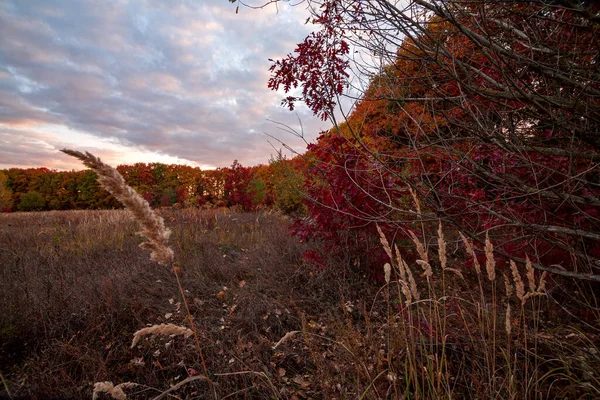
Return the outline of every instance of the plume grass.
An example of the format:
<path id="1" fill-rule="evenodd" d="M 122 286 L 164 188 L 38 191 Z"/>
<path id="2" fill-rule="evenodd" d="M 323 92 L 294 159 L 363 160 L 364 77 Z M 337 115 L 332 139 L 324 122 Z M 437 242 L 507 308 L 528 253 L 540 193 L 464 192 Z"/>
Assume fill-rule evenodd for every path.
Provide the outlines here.
<path id="1" fill-rule="evenodd" d="M 120 201 L 127 209 L 133 213 L 135 219 L 139 222 L 142 227 L 141 234 L 150 240 L 139 245 L 141 247 L 151 250 L 151 259 L 163 265 L 172 265 L 174 258 L 174 254 L 172 249 L 167 244 L 171 231 L 165 227 L 164 220 L 153 211 L 147 201 L 140 196 L 135 190 L 128 186 L 120 173 L 112 167 L 102 162 L 99 158 L 88 152 L 84 153 L 77 151 L 67 149 L 63 149 L 62 152 L 79 159 L 88 167 L 95 171 L 98 175 L 98 181 L 103 187 Z"/>
<path id="2" fill-rule="evenodd" d="M 161 324 L 159 325 L 154 325 L 149 327 L 143 328 L 135 332 L 131 347 L 134 348 L 141 338 L 148 335 L 161 335 L 159 336 L 181 335 L 187 338 L 193 335 L 193 331 L 188 328 L 171 324 Z"/>

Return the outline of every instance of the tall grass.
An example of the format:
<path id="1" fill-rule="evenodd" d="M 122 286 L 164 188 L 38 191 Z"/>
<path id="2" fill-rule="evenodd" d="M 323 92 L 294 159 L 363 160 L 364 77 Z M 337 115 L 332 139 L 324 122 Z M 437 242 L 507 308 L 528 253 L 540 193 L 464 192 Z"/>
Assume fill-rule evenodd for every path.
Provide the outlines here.
<path id="1" fill-rule="evenodd" d="M 410 263 L 397 246 L 389 243 L 383 232 L 379 230 L 382 245 L 390 260 L 383 267 L 383 286 L 371 304 L 363 303 L 358 314 L 344 313 L 345 319 L 326 335 L 317 334 L 308 327 L 303 331 L 314 355 L 335 343 L 340 356 L 334 369 L 327 363 L 320 364 L 321 380 L 346 384 L 341 390 L 359 398 L 454 399 L 473 398 L 525 399 L 570 398 L 597 398 L 600 386 L 600 356 L 598 336 L 600 320 L 587 321 L 591 330 L 585 333 L 577 327 L 582 320 L 548 321 L 547 309 L 553 307 L 548 288 L 549 275 L 535 272 L 530 261 L 520 266 L 512 262 L 502 264 L 494 257 L 492 240 L 486 236 L 484 252 L 486 265 L 482 268 L 471 241 L 458 233 L 445 232 L 440 223 L 433 241 L 412 235 L 418 258 Z M 353 372 L 339 365 L 355 365 Z M 473 267 L 465 267 L 469 257 Z M 593 290 L 585 295 L 594 297 Z M 446 237 L 455 238 L 451 244 Z M 455 256 L 450 256 L 451 245 Z"/>

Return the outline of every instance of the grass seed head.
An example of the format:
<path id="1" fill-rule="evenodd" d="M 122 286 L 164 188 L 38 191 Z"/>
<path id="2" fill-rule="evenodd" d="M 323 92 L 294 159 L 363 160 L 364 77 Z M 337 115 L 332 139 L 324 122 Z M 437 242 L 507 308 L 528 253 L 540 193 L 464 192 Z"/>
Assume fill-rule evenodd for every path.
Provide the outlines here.
<path id="1" fill-rule="evenodd" d="M 191 329 L 176 325 L 172 324 L 161 324 L 159 325 L 155 325 L 141 329 L 135 332 L 131 347 L 134 348 L 139 341 L 143 336 L 150 335 L 159 335 L 163 336 L 176 335 L 182 335 L 187 338 L 193 335 L 193 331 Z"/>
<path id="2" fill-rule="evenodd" d="M 542 293 L 546 292 L 545 291 L 545 288 L 547 275 L 547 271 L 544 271 L 541 276 L 537 290 L 537 292 Z"/>
<path id="3" fill-rule="evenodd" d="M 396 252 L 397 267 L 399 274 L 399 283 L 401 288 L 401 292 L 403 293 L 406 298 L 406 302 L 407 304 L 412 302 L 412 294 L 410 289 L 408 285 L 406 270 L 407 267 L 399 252 L 397 247 L 395 248 Z"/>
<path id="4" fill-rule="evenodd" d="M 516 265 L 514 261 L 510 260 L 510 265 L 515 285 L 516 294 L 523 305 L 526 301 L 524 283 L 519 273 Z"/>
<path id="5" fill-rule="evenodd" d="M 486 270 L 490 281 L 494 281 L 496 276 L 495 273 L 495 261 L 493 253 L 493 246 L 489 238 L 489 234 L 486 232 L 485 246 L 486 264 Z"/>
<path id="6" fill-rule="evenodd" d="M 425 272 L 421 275 L 424 277 L 429 278 L 433 276 L 433 274 L 432 269 L 429 263 L 423 260 L 417 260 L 416 263 L 422 267 L 424 271 Z"/>
<path id="7" fill-rule="evenodd" d="M 535 279 L 534 274 L 534 270 L 532 266 L 531 260 L 527 256 L 526 258 L 526 274 L 528 281 L 529 287 L 529 291 L 531 292 L 535 292 L 536 290 Z"/>
<path id="8" fill-rule="evenodd" d="M 439 222 L 438 233 L 438 251 L 440 262 L 442 269 L 446 269 L 447 265 L 446 243 L 444 238 L 442 226 L 441 221 Z"/>
<path id="9" fill-rule="evenodd" d="M 391 265 L 388 263 L 387 262 L 384 266 L 384 277 L 386 284 L 388 284 L 390 283 L 391 275 Z"/>
<path id="10" fill-rule="evenodd" d="M 507 305 L 505 317 L 505 328 L 507 336 L 510 337 L 511 333 L 512 324 L 511 319 L 511 310 L 510 303 L 507 304 Z"/>
<path id="11" fill-rule="evenodd" d="M 104 163 L 98 158 L 87 152 L 85 154 L 78 151 L 64 149 L 60 151 L 65 153 L 81 160 L 87 166 L 95 171 L 98 175 L 98 181 L 103 187 L 117 198 L 126 208 L 132 212 L 135 218 L 142 227 L 141 235 L 149 239 L 149 242 L 144 242 L 139 247 L 151 249 L 151 259 L 163 265 L 170 265 L 173 261 L 174 257 L 173 250 L 166 245 L 170 236 L 171 232 L 164 224 L 164 220 L 153 211 L 147 201 L 144 199 L 127 184 L 121 174 L 115 169 Z"/>
<path id="12" fill-rule="evenodd" d="M 512 295 L 513 293 L 513 287 L 508 277 L 504 272 L 503 274 L 504 279 L 506 294 L 508 300 Z"/>
<path id="13" fill-rule="evenodd" d="M 477 258 L 471 243 L 462 233 L 463 232 L 459 232 L 459 233 L 467 251 L 471 256 L 472 257 L 474 266 L 477 274 L 480 275 L 481 273 L 481 267 L 479 262 Z"/>
<path id="14" fill-rule="evenodd" d="M 428 263 L 429 263 L 428 256 L 427 252 L 424 245 L 412 231 L 409 231 L 409 236 L 410 234 L 411 238 L 415 244 L 420 257 L 424 261 Z"/>
<path id="15" fill-rule="evenodd" d="M 385 235 L 379 226 L 380 225 L 376 225 L 377 230 L 379 234 L 381 243 L 390 259 L 392 262 L 393 258 L 392 251 L 389 243 Z"/>

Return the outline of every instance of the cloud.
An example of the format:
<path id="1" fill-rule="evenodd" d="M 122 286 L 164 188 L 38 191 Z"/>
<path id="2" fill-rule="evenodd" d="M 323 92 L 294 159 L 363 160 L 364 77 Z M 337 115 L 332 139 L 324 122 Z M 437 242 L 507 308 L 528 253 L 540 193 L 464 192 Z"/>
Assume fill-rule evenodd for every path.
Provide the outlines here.
<path id="1" fill-rule="evenodd" d="M 73 168 L 70 160 L 56 151 L 64 144 L 83 150 L 94 150 L 115 163 L 168 160 L 208 167 L 227 166 L 236 158 L 244 165 L 265 163 L 275 151 L 264 133 L 280 135 L 282 140 L 301 151 L 305 143 L 291 135 L 283 134 L 269 119 L 298 127 L 297 116 L 279 106 L 283 94 L 270 91 L 267 87 L 269 59 L 282 57 L 307 35 L 309 27 L 302 25 L 306 17 L 302 6 L 292 7 L 284 3 L 261 10 L 241 9 L 237 15 L 234 6 L 221 0 L 164 2 L 147 0 L 121 1 L 18 1 L 0 3 L 0 139 L 0 169 L 9 166 L 49 166 L 55 168 Z M 328 125 L 312 117 L 306 108 L 300 107 L 298 111 L 308 139 L 312 139 Z"/>

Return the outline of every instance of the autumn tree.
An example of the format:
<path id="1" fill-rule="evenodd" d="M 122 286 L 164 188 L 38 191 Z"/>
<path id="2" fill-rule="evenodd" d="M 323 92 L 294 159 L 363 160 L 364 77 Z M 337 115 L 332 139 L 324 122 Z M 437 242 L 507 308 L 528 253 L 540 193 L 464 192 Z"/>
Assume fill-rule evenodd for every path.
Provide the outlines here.
<path id="1" fill-rule="evenodd" d="M 8 185 L 8 177 L 4 171 L 0 171 L 0 212 L 7 212 L 12 210 L 13 201 L 12 196 L 12 192 Z"/>
<path id="2" fill-rule="evenodd" d="M 306 166 L 301 156 L 291 160 L 287 159 L 280 151 L 278 154 L 269 160 L 269 168 L 272 174 L 274 203 L 277 208 L 287 214 L 303 215 L 307 212 L 303 202 L 304 196 L 304 192 L 303 187 L 305 179 L 304 171 Z"/>
<path id="3" fill-rule="evenodd" d="M 247 211 L 253 209 L 253 197 L 251 191 L 251 184 L 253 177 L 249 168 L 242 166 L 237 160 L 233 160 L 232 166 L 226 169 L 224 191 L 228 207 L 238 206 Z"/>
<path id="4" fill-rule="evenodd" d="M 359 164 L 347 163 L 343 157 L 323 161 L 323 166 L 339 165 L 362 193 L 379 205 L 367 214 L 358 202 L 352 215 L 368 223 L 378 222 L 406 232 L 416 217 L 400 206 L 395 190 L 401 185 L 414 191 L 432 215 L 422 214 L 420 218 L 440 219 L 481 243 L 487 233 L 492 237 L 499 255 L 520 262 L 527 256 L 534 259 L 536 267 L 571 276 L 600 281 L 600 214 L 599 147 L 600 115 L 598 65 L 600 55 L 597 2 L 541 1 L 518 2 L 418 0 L 407 2 L 329 0 L 313 3 L 315 31 L 288 56 L 273 63 L 269 87 L 289 91 L 300 86 L 302 95 L 283 99 L 291 109 L 296 101 L 304 101 L 319 117 L 332 119 L 337 129 L 321 139 L 331 141 L 334 134 L 346 143 L 347 152 L 364 158 Z M 358 91 L 360 100 L 343 125 L 337 122 L 333 108 L 341 95 Z M 366 165 L 391 179 L 375 186 L 370 178 L 355 178 Z M 320 208 L 348 213 L 336 201 Z M 360 80 L 370 83 L 361 90 Z"/>

